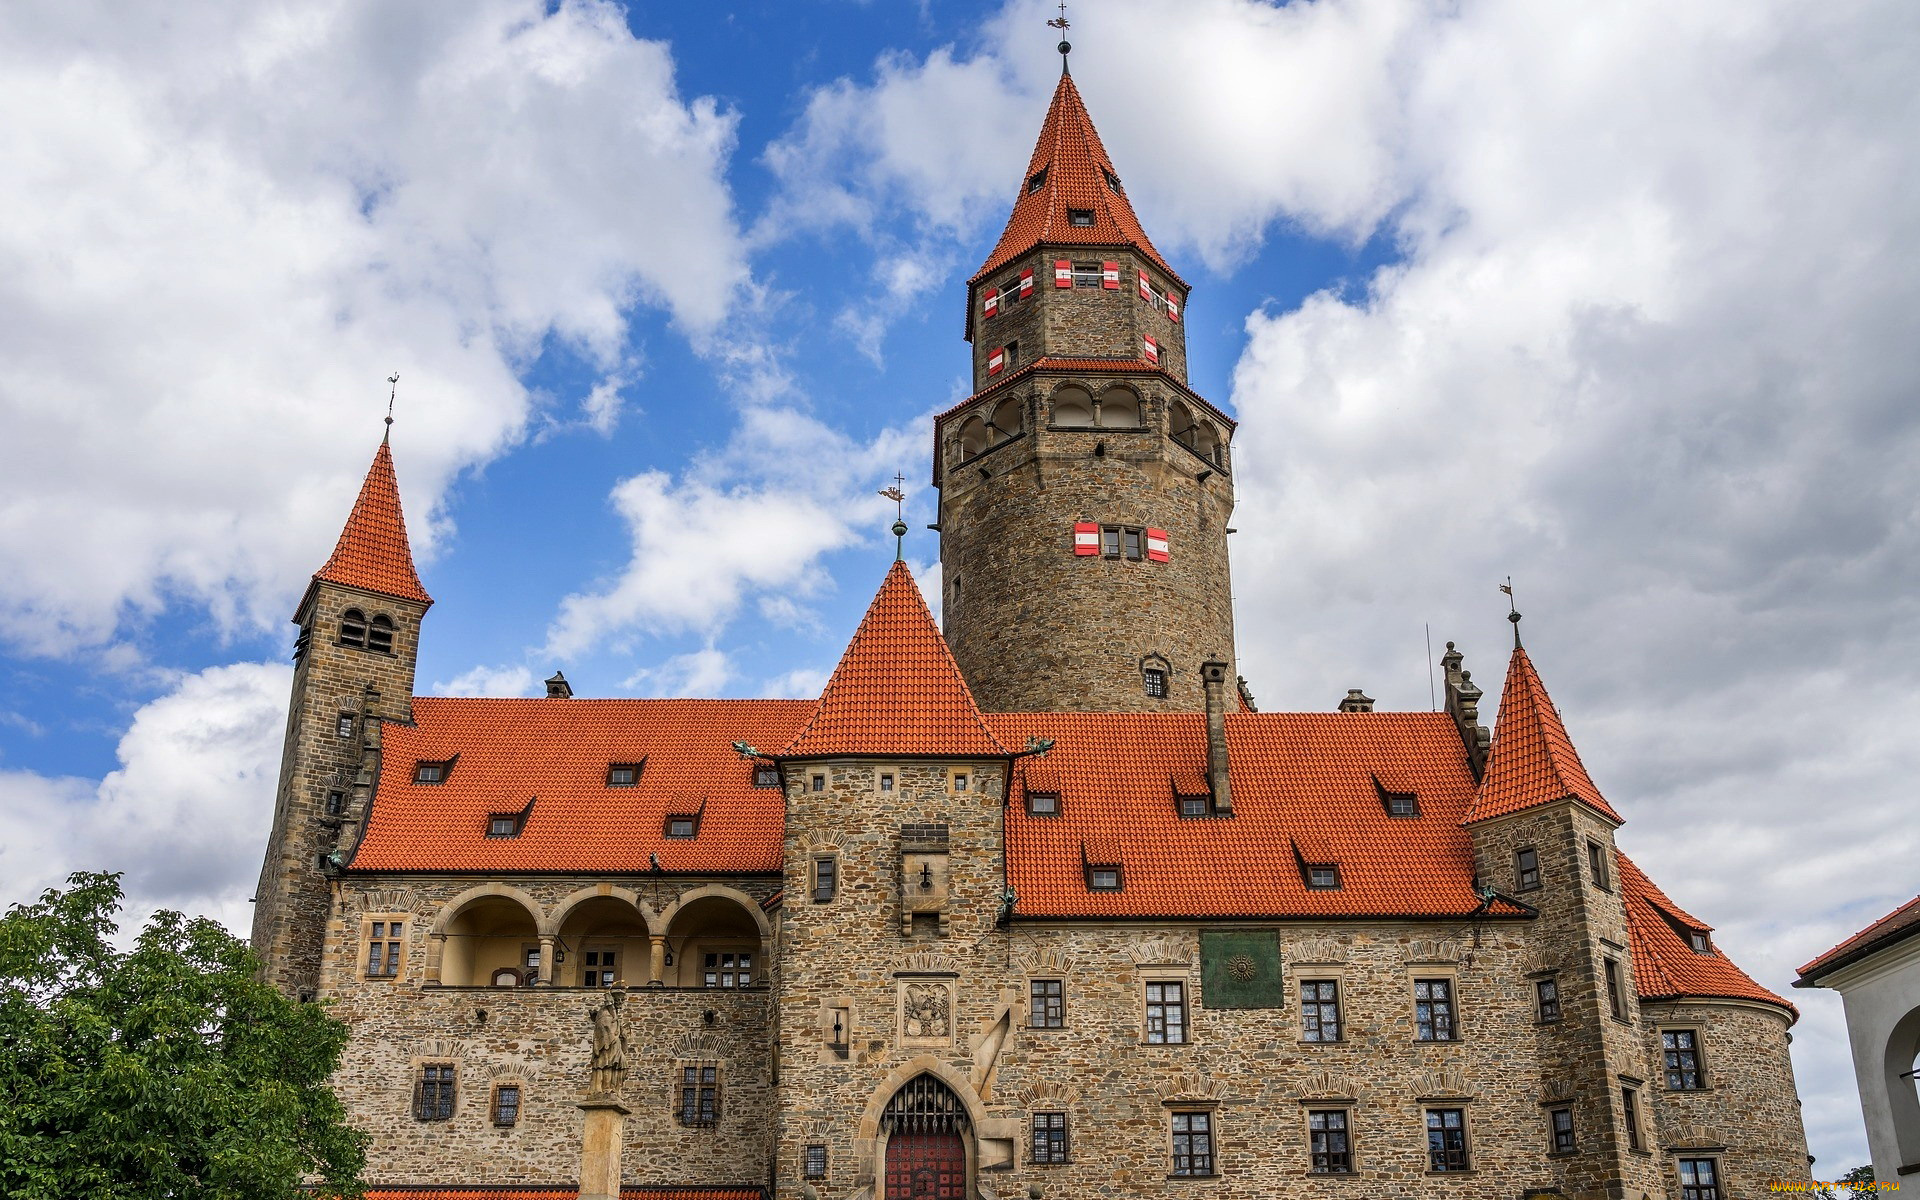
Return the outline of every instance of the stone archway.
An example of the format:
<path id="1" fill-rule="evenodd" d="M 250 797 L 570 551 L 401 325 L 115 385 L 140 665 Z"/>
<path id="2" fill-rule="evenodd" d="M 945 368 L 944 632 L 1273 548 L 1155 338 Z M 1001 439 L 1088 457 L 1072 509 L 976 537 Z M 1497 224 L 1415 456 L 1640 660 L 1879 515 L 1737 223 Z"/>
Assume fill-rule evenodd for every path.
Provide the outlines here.
<path id="1" fill-rule="evenodd" d="M 923 1072 L 904 1083 L 888 1101 L 880 1119 L 880 1200 L 965 1200 L 974 1194 L 970 1184 L 972 1162 L 971 1125 L 964 1102 L 938 1076 Z"/>

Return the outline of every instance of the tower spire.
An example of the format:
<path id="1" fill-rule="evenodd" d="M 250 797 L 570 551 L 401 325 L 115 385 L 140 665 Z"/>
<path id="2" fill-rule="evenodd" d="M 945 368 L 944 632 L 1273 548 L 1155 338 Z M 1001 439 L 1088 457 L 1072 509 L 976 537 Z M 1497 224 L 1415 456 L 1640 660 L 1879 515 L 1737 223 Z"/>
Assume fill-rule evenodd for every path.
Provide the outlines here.
<path id="1" fill-rule="evenodd" d="M 1060 17 L 1047 21 L 1048 26 L 1059 31 L 1061 39 L 1056 47 L 1062 57 L 1062 76 L 1070 75 L 1069 57 L 1072 47 L 1065 34 L 1070 27 L 1070 22 L 1067 18 L 1065 0 L 1060 0 L 1059 7 Z"/>
<path id="2" fill-rule="evenodd" d="M 314 576 L 314 583 L 329 582 L 429 605 L 433 602 L 421 584 L 412 557 L 388 439 L 383 437 L 332 555 Z"/>

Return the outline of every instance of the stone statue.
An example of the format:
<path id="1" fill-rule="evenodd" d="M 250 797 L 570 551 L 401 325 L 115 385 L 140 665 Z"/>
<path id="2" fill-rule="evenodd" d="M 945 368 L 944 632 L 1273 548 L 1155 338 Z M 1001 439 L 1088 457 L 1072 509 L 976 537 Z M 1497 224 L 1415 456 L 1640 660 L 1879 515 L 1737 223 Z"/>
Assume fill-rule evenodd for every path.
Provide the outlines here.
<path id="1" fill-rule="evenodd" d="M 621 1089 L 626 1072 L 627 1047 L 619 1012 L 624 996 L 617 992 L 608 992 L 589 1012 L 593 1037 L 589 1091 L 595 1094 L 615 1094 Z"/>

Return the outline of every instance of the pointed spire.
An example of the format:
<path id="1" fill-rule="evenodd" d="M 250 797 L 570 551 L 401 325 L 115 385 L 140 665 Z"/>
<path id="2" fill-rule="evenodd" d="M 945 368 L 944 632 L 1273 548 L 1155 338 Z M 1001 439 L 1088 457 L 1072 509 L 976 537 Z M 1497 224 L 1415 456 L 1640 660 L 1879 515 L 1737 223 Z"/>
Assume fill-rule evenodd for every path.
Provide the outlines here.
<path id="1" fill-rule="evenodd" d="M 433 602 L 424 589 L 415 569 L 397 487 L 390 446 L 383 437 L 354 506 L 331 557 L 314 576 L 314 582 L 331 582 L 429 605 Z"/>
<path id="2" fill-rule="evenodd" d="M 906 563 L 895 561 L 827 685 L 806 727 L 779 753 L 784 757 L 919 755 L 984 757 L 1008 754 L 987 727 Z"/>
<path id="3" fill-rule="evenodd" d="M 1186 283 L 1168 265 L 1152 245 L 1126 197 L 1120 177 L 1101 142 L 1071 75 L 1062 73 L 1004 233 L 974 281 L 1040 245 L 1133 246 L 1184 287 Z M 1084 214 L 1082 224 L 1074 224 L 1073 213 Z"/>
<path id="4" fill-rule="evenodd" d="M 1560 717 L 1524 648 L 1516 647 L 1512 653 L 1495 727 L 1490 760 L 1466 819 L 1467 823 L 1534 808 L 1570 797 L 1617 824 L 1624 823 L 1590 779 Z"/>

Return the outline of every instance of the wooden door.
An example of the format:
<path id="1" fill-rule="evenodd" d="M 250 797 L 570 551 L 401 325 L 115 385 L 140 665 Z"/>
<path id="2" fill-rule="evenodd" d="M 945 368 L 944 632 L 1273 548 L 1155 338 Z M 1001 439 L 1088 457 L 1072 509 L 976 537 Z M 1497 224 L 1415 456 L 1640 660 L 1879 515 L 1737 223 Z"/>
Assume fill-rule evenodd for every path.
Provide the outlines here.
<path id="1" fill-rule="evenodd" d="M 965 1200 L 965 1151 L 958 1132 L 938 1132 L 897 1132 L 889 1137 L 886 1151 L 885 1200 Z"/>

